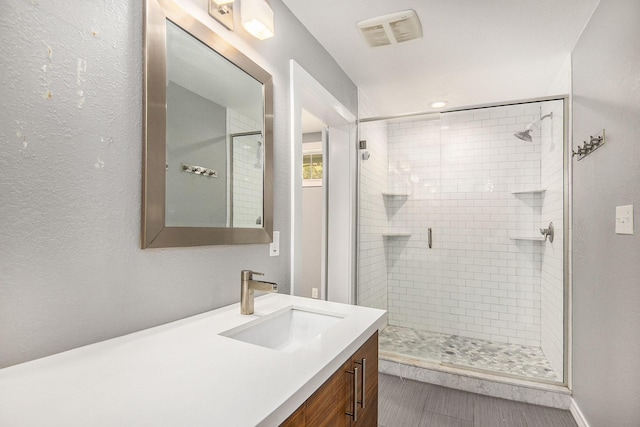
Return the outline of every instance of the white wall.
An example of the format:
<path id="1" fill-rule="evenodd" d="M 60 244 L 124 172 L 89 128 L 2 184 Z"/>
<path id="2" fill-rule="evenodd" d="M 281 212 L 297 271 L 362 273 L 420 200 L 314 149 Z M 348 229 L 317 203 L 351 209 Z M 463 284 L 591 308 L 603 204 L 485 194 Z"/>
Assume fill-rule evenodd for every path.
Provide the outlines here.
<path id="1" fill-rule="evenodd" d="M 618 426 L 623 427 L 640 426 L 640 365 L 637 360 L 640 353 L 640 198 L 640 83 L 640 3 L 636 0 L 602 0 L 573 50 L 573 146 L 577 146 L 604 127 L 607 135 L 606 144 L 580 162 L 573 161 L 574 196 L 573 319 L 573 387 L 575 400 L 591 427 Z M 635 235 L 615 235 L 615 206 L 634 204 Z"/>
<path id="2" fill-rule="evenodd" d="M 53 2 L 27 2 L 20 0 L 0 1 L 0 85 L 3 99 L 0 108 L 0 345 L 0 368 L 153 326 L 239 301 L 239 270 L 252 269 L 266 273 L 265 279 L 277 282 L 282 293 L 290 290 L 290 150 L 289 61 L 292 57 L 354 114 L 357 108 L 356 87 L 331 58 L 279 0 L 270 0 L 276 19 L 276 37 L 265 41 L 252 40 L 240 27 L 232 34 L 208 17 L 205 1 L 183 0 L 178 1 L 274 76 L 274 229 L 281 232 L 280 257 L 268 256 L 268 245 L 259 245 L 139 250 L 141 192 L 143 45 L 143 2 L 130 0 L 114 2 L 61 0 Z"/>
<path id="3" fill-rule="evenodd" d="M 371 155 L 368 160 L 363 160 L 360 153 L 358 157 L 359 164 L 358 215 L 358 304 L 381 309 L 387 309 L 387 265 L 384 239 L 382 234 L 388 229 L 388 220 L 386 214 L 382 192 L 387 190 L 388 182 L 388 160 L 387 127 L 386 122 L 359 123 L 359 140 L 367 140 L 367 150 Z M 366 95 L 360 91 L 358 99 L 359 103 L 359 114 L 361 118 L 372 117 L 377 115 Z"/>
<path id="4" fill-rule="evenodd" d="M 324 168 L 326 189 L 327 211 L 327 271 L 326 275 L 327 287 L 326 299 L 330 301 L 354 304 L 355 300 L 355 264 L 356 250 L 355 246 L 356 192 L 356 148 L 353 142 L 355 138 L 355 126 L 350 124 L 340 126 L 328 127 L 327 146 L 325 151 Z"/>

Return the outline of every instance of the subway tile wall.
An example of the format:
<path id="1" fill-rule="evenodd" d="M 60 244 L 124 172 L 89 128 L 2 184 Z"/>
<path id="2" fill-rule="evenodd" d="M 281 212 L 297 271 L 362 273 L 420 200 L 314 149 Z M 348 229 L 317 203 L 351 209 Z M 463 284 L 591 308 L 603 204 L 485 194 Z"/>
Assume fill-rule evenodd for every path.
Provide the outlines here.
<path id="1" fill-rule="evenodd" d="M 535 128 L 533 142 L 522 141 L 512 136 L 540 116 L 540 104 L 520 105 L 442 114 L 440 121 L 415 121 L 388 125 L 389 176 L 388 191 L 409 193 L 409 197 L 387 197 L 384 206 L 391 232 L 409 231 L 410 236 L 386 237 L 389 323 L 419 329 L 539 347 L 542 341 L 541 318 L 542 299 L 541 284 L 542 258 L 548 249 L 543 241 L 512 240 L 512 236 L 540 236 L 538 229 L 547 222 L 542 216 L 546 193 L 511 193 L 542 188 L 541 159 L 542 147 L 541 130 Z M 547 304 L 557 314 L 557 285 L 544 295 L 554 301 Z M 427 239 L 429 227 L 433 230 L 433 248 L 429 249 Z M 552 246 L 561 255 L 562 244 Z M 555 179 L 545 175 L 545 184 Z M 558 208 L 549 207 L 555 216 Z M 555 324 L 549 330 L 559 331 Z M 549 322 L 557 322 L 555 314 Z M 563 122 L 559 113 L 557 122 Z M 562 162 L 562 154 L 556 162 Z"/>
<path id="2" fill-rule="evenodd" d="M 261 135 L 234 137 L 229 143 L 233 143 L 233 190 L 232 194 L 233 214 L 233 226 L 250 228 L 260 227 L 263 222 L 262 214 L 263 210 L 262 200 L 263 188 L 263 140 Z M 262 123 L 232 109 L 227 109 L 227 128 L 230 133 L 250 132 L 262 130 Z M 229 214 L 231 214 L 231 204 L 229 204 Z"/>
<path id="3" fill-rule="evenodd" d="M 373 122 L 359 126 L 359 140 L 367 140 L 367 150 L 370 154 L 369 160 L 362 160 L 362 149 L 358 157 L 360 163 L 358 201 L 359 206 L 358 213 L 358 305 L 383 309 L 387 310 L 387 261 L 383 233 L 388 229 L 388 223 L 382 196 L 382 191 L 388 187 L 388 167 L 387 125 L 383 122 Z M 359 113 L 361 117 L 370 117 L 376 115 L 365 95 L 359 91 Z"/>

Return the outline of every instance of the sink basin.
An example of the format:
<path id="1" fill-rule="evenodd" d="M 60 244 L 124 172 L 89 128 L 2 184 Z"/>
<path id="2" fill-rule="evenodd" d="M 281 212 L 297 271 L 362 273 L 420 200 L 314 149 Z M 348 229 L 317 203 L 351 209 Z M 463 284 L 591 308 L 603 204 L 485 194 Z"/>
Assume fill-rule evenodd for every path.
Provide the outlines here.
<path id="1" fill-rule="evenodd" d="M 324 331 L 340 322 L 345 315 L 322 313 L 294 307 L 289 307 L 285 309 L 224 332 L 220 335 L 252 344 L 285 352 L 293 352 L 324 332 Z"/>

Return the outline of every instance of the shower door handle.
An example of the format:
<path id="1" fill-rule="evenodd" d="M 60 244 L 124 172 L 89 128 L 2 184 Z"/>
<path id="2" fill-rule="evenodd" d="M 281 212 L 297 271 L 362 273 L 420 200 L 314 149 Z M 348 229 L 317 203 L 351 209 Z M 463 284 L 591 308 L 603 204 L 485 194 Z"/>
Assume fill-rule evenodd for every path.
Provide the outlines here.
<path id="1" fill-rule="evenodd" d="M 430 226 L 428 229 L 428 247 L 431 248 L 432 248 L 432 229 Z"/>

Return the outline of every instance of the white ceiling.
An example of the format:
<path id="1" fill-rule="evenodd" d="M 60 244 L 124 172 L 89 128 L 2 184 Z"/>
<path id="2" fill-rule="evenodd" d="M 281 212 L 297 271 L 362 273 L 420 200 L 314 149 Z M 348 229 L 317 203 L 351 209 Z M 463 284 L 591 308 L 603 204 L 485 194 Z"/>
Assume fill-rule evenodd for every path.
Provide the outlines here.
<path id="1" fill-rule="evenodd" d="M 333 57 L 376 108 L 378 116 L 417 112 L 432 111 L 430 104 L 437 100 L 448 100 L 450 108 L 537 97 L 549 95 L 550 88 L 567 62 L 572 48 L 600 0 L 318 0 L 282 0 Z M 422 25 L 423 38 L 401 44 L 369 49 L 356 27 L 355 22 L 407 9 L 416 10 Z"/>
<path id="2" fill-rule="evenodd" d="M 199 95 L 223 107 L 231 109 L 252 119 L 254 123 L 261 123 L 263 115 L 263 93 L 262 84 L 238 68 L 232 63 L 176 25 L 167 20 L 167 79 L 194 93 Z"/>

